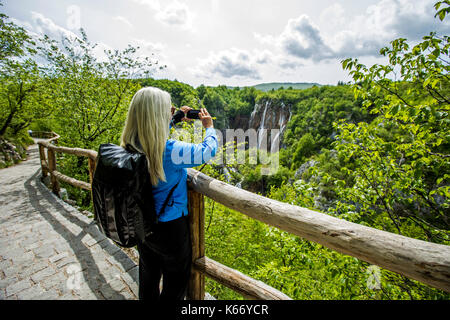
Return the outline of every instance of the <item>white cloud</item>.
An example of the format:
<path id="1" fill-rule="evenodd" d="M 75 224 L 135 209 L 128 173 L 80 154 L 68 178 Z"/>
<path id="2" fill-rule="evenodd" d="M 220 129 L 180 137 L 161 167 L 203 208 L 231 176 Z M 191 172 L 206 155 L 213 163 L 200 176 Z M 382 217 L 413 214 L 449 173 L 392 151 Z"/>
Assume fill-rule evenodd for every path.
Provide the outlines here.
<path id="1" fill-rule="evenodd" d="M 278 61 L 277 65 L 283 69 L 284 70 L 294 70 L 299 68 L 303 66 L 304 64 L 298 60 L 296 59 L 291 59 L 283 57 L 281 57 Z"/>
<path id="2" fill-rule="evenodd" d="M 254 60 L 257 64 L 262 64 L 260 65 L 266 64 L 272 62 L 273 58 L 273 53 L 270 51 L 266 49 L 267 50 L 253 50 L 253 51 L 252 55 Z"/>
<path id="3" fill-rule="evenodd" d="M 157 70 L 155 74 L 160 74 L 165 75 L 169 74 L 175 76 L 177 68 L 175 64 L 172 63 L 167 55 L 165 54 L 167 46 L 160 42 L 153 42 L 143 39 L 133 38 L 131 40 L 131 44 L 140 48 L 138 54 L 142 57 L 149 57 L 153 61 L 158 62 L 157 66 L 166 66 L 162 71 Z"/>
<path id="4" fill-rule="evenodd" d="M 117 17 L 113 17 L 113 21 L 114 20 L 118 21 L 126 25 L 130 28 L 133 28 L 133 24 L 126 18 L 122 16 L 115 16 Z"/>
<path id="5" fill-rule="evenodd" d="M 317 62 L 325 60 L 359 56 L 379 56 L 379 50 L 396 37 L 405 37 L 410 40 L 417 40 L 432 30 L 437 30 L 446 35 L 450 30 L 450 22 L 443 23 L 434 18 L 433 4 L 434 0 L 421 0 L 414 3 L 406 0 L 383 0 L 378 3 L 367 8 L 364 14 L 348 18 L 342 5 L 336 3 L 325 9 L 320 16 L 320 20 L 335 31 L 331 33 L 325 33 L 316 25 L 310 19 L 306 14 L 294 19 L 289 19 L 282 32 L 277 36 L 254 33 L 255 39 L 265 45 L 271 44 L 275 48 L 286 58 L 293 57 Z M 289 66 L 293 64 L 281 62 L 280 66 Z"/>
<path id="6" fill-rule="evenodd" d="M 277 41 L 276 37 L 275 37 L 271 35 L 265 35 L 255 32 L 254 31 L 253 35 L 256 40 L 262 44 L 267 45 L 272 45 Z"/>
<path id="7" fill-rule="evenodd" d="M 278 43 L 281 48 L 290 55 L 298 58 L 311 59 L 315 61 L 323 60 L 332 56 L 332 53 L 330 49 L 325 43 L 318 27 L 311 22 L 308 16 L 302 15 L 298 18 L 289 20 L 284 30 L 278 38 Z"/>
<path id="8" fill-rule="evenodd" d="M 110 51 L 114 50 L 113 48 L 106 44 L 102 42 L 100 43 L 97 44 L 97 45 L 92 51 L 93 56 L 97 59 L 98 62 L 104 62 L 108 60 L 108 58 L 106 54 L 105 55 L 105 51 L 112 50 Z"/>
<path id="9" fill-rule="evenodd" d="M 139 39 L 135 38 L 131 40 L 142 49 L 148 53 L 162 53 L 163 51 L 166 47 L 163 43 L 159 42 L 153 42 L 143 39 Z"/>
<path id="10" fill-rule="evenodd" d="M 320 20 L 322 23 L 327 24 L 332 27 L 337 28 L 342 27 L 346 22 L 345 15 L 345 11 L 343 7 L 340 3 L 336 3 L 323 10 L 321 14 L 320 15 Z"/>
<path id="11" fill-rule="evenodd" d="M 56 24 L 53 20 L 47 17 L 42 14 L 37 12 L 31 11 L 31 23 L 27 22 L 23 22 L 19 20 L 15 19 L 18 24 L 22 26 L 37 40 L 45 35 L 49 36 L 50 39 L 53 39 L 59 42 L 66 38 L 70 40 L 81 39 L 81 37 L 69 30 Z M 103 52 L 106 50 L 113 50 L 112 47 L 100 41 L 92 50 L 93 56 L 100 62 L 107 60 L 107 55 Z"/>
<path id="12" fill-rule="evenodd" d="M 10 17 L 10 20 L 15 24 L 21 27 L 30 32 L 32 32 L 33 28 L 31 24 L 30 23 L 26 21 L 22 21 L 22 20 Z"/>
<path id="13" fill-rule="evenodd" d="M 168 57 L 164 53 L 167 46 L 160 42 L 153 42 L 143 39 L 132 38 L 131 44 L 139 47 L 139 52 L 140 56 L 147 57 L 151 57 L 159 61 L 159 64 L 168 64 Z"/>
<path id="14" fill-rule="evenodd" d="M 155 16 L 158 20 L 168 25 L 173 25 L 181 27 L 187 29 L 192 29 L 192 14 L 188 6 L 184 3 L 175 1 L 166 6 L 163 10 L 159 10 Z"/>
<path id="15" fill-rule="evenodd" d="M 31 13 L 33 25 L 33 31 L 39 34 L 47 34 L 51 38 L 58 40 L 65 38 L 74 39 L 79 37 L 75 33 L 54 23 L 51 19 L 46 17 L 43 14 L 33 11 Z"/>
<path id="16" fill-rule="evenodd" d="M 159 0 L 131 0 L 139 4 L 148 6 L 151 10 L 154 10 L 159 11 L 161 7 Z"/>
<path id="17" fill-rule="evenodd" d="M 158 0 L 132 0 L 135 2 L 142 5 L 146 5 L 151 11 L 154 11 L 154 17 L 162 23 L 167 25 L 179 27 L 183 29 L 189 30 L 193 30 L 193 23 L 194 15 L 191 10 L 186 3 L 177 0 L 173 1 L 168 4 L 163 6 Z"/>
<path id="18" fill-rule="evenodd" d="M 211 9 L 213 13 L 215 13 L 219 12 L 219 0 L 211 0 Z"/>
<path id="19" fill-rule="evenodd" d="M 129 43 L 140 46 L 139 54 L 150 56 L 175 70 L 171 77 L 194 83 L 214 83 L 247 84 L 261 77 L 264 82 L 287 79 L 291 81 L 313 81 L 325 83 L 331 83 L 348 76 L 339 64 L 339 60 L 349 57 L 359 57 L 363 63 L 380 63 L 379 49 L 400 36 L 416 41 L 434 29 L 441 34 L 450 34 L 449 20 L 442 22 L 434 18 L 433 0 L 411 0 L 345 1 L 338 0 L 326 1 L 328 6 L 305 5 L 300 1 L 292 1 L 282 6 L 268 0 L 258 0 L 256 5 L 236 0 L 226 1 L 218 0 L 198 1 L 176 0 L 129 0 L 129 5 L 120 12 L 106 0 L 93 1 L 78 5 L 82 11 L 81 25 L 87 30 L 90 38 L 124 48 Z M 57 40 L 64 36 L 80 35 L 77 29 L 70 27 L 66 20 L 74 14 L 66 10 L 69 6 L 55 6 L 47 1 L 36 3 L 30 0 L 23 4 L 18 1 L 8 1 L 3 8 L 33 34 L 46 33 Z M 100 57 L 107 45 L 99 43 L 95 54 Z M 254 13 L 251 22 L 248 16 L 250 12 Z M 97 12 L 99 6 L 105 9 Z M 279 18 L 273 20 L 274 14 Z M 194 77 L 194 70 L 198 76 Z"/>
<path id="20" fill-rule="evenodd" d="M 450 31 L 450 22 L 447 20 L 442 22 L 438 19 L 434 18 L 435 11 L 433 7 L 435 0 L 421 0 L 412 2 L 408 0 L 382 0 L 379 4 L 371 6 L 367 9 L 366 17 L 370 25 L 380 28 L 387 33 L 390 32 L 416 41 L 426 34 L 423 32 L 437 31 L 446 34 Z"/>
<path id="21" fill-rule="evenodd" d="M 262 79 L 258 70 L 258 65 L 268 61 L 268 57 L 264 54 L 260 55 L 248 51 L 234 48 L 228 50 L 224 50 L 219 52 L 210 52 L 208 57 L 204 59 L 200 59 L 196 67 L 188 69 L 196 76 L 201 77 L 214 78 L 218 76 L 225 78 L 250 79 Z"/>

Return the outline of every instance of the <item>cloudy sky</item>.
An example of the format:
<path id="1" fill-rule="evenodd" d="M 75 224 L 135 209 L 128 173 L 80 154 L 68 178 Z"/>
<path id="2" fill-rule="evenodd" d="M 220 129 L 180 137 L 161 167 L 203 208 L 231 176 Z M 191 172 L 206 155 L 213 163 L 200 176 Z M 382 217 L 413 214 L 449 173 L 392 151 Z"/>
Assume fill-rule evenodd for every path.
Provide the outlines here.
<path id="1" fill-rule="evenodd" d="M 78 27 L 84 27 L 90 40 L 99 44 L 99 58 L 102 48 L 124 48 L 129 44 L 141 46 L 141 55 L 155 54 L 160 62 L 167 65 L 166 69 L 155 74 L 156 78 L 176 79 L 194 86 L 224 84 L 234 86 L 243 86 L 266 82 L 317 82 L 323 84 L 336 84 L 339 80 L 346 81 L 350 80 L 346 72 L 341 69 L 340 61 L 348 57 L 359 58 L 363 63 L 370 64 L 382 62 L 378 54 L 379 49 L 395 38 L 404 37 L 415 42 L 432 30 L 448 36 L 450 29 L 449 18 L 444 24 L 434 17 L 433 4 L 438 0 L 323 0 L 319 1 L 285 0 L 97 0 L 3 0 L 3 11 L 17 23 L 34 33 L 44 33 L 59 40 L 63 34 L 79 34 Z"/>

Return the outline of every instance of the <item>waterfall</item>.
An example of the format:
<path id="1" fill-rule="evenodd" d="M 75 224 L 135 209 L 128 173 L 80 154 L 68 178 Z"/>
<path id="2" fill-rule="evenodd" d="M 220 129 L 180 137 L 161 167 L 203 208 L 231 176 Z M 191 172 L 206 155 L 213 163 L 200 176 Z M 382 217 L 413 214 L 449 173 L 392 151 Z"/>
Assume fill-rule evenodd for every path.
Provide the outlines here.
<path id="1" fill-rule="evenodd" d="M 274 151 L 274 146 L 278 145 L 279 146 L 280 140 L 280 138 L 285 128 L 285 124 L 284 123 L 285 119 L 284 108 L 284 104 L 280 113 L 278 124 L 279 130 L 275 137 L 272 139 L 270 152 L 272 153 L 276 151 Z M 279 151 L 279 147 L 278 148 Z"/>
<path id="2" fill-rule="evenodd" d="M 280 102 L 279 108 L 275 108 L 270 99 L 269 99 L 258 102 L 251 114 L 249 122 L 249 127 L 257 130 L 257 141 L 258 149 L 261 149 L 264 137 L 266 139 L 268 151 L 273 152 L 277 148 L 273 147 L 276 145 L 281 147 L 281 142 L 283 134 L 292 116 L 292 113 L 290 109 L 284 102 Z M 273 138 L 268 139 L 268 129 L 279 129 L 279 132 L 275 134 Z M 259 125 L 257 129 L 256 126 L 259 122 Z M 262 111 L 263 105 L 264 103 L 264 108 Z M 276 120 L 278 115 L 278 121 Z"/>
<path id="3" fill-rule="evenodd" d="M 260 126 L 258 129 L 258 149 L 260 149 L 262 141 L 262 140 L 264 133 L 264 126 L 266 114 L 269 103 L 269 101 L 266 101 L 265 106 L 261 120 L 260 125 Z"/>
<path id="4" fill-rule="evenodd" d="M 286 105 L 282 104 L 282 112 L 280 113 L 280 117 L 278 122 L 278 126 L 280 129 L 280 135 L 282 134 L 286 126 L 285 121 L 285 106 Z M 290 119 L 290 116 L 289 117 Z"/>
<path id="5" fill-rule="evenodd" d="M 229 168 L 225 167 L 222 168 L 222 169 L 226 182 L 231 184 L 233 179 L 233 177 L 230 173 L 231 170 L 234 173 L 236 173 L 241 177 L 239 182 L 237 182 L 235 186 L 239 188 L 242 188 L 242 183 L 244 180 L 244 176 L 237 171 L 234 167 Z"/>
<path id="6" fill-rule="evenodd" d="M 251 114 L 249 122 L 249 127 L 251 127 L 253 121 L 258 109 L 258 105 L 257 104 Z"/>
<path id="7" fill-rule="evenodd" d="M 280 144 L 282 135 L 286 127 L 285 119 L 286 121 L 285 108 L 286 106 L 282 103 L 278 122 L 278 126 L 279 130 L 278 132 L 272 140 L 272 142 L 270 152 L 273 153 L 275 148 L 273 147 L 278 144 Z M 291 114 L 290 109 L 289 111 L 289 118 L 290 120 Z M 280 149 L 279 147 L 278 150 Z"/>

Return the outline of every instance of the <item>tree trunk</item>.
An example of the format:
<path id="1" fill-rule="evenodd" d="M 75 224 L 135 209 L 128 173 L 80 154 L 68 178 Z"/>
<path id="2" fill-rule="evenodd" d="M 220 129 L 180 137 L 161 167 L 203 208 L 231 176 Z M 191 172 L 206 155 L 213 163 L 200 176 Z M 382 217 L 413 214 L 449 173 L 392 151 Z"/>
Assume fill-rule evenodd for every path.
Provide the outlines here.
<path id="1" fill-rule="evenodd" d="M 17 109 L 13 109 L 8 116 L 0 130 L 0 137 L 4 135 L 11 122 L 13 118 L 15 113 L 16 113 Z"/>

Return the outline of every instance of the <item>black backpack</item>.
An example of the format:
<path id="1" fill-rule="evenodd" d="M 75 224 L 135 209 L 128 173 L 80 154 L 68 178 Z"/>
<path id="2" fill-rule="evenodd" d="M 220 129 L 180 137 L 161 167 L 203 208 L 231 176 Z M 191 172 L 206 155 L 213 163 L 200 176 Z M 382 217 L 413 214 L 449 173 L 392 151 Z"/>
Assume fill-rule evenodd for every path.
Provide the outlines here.
<path id="1" fill-rule="evenodd" d="M 153 233 L 158 222 L 158 216 L 155 211 L 153 194 L 147 167 L 147 160 L 144 154 L 138 152 L 128 145 L 126 149 L 113 144 L 101 144 L 99 150 L 92 185 L 92 194 L 94 211 L 101 232 L 122 247 L 132 247 L 136 245 L 138 240 L 145 242 Z M 177 184 L 171 190 L 159 213 L 163 212 Z"/>

